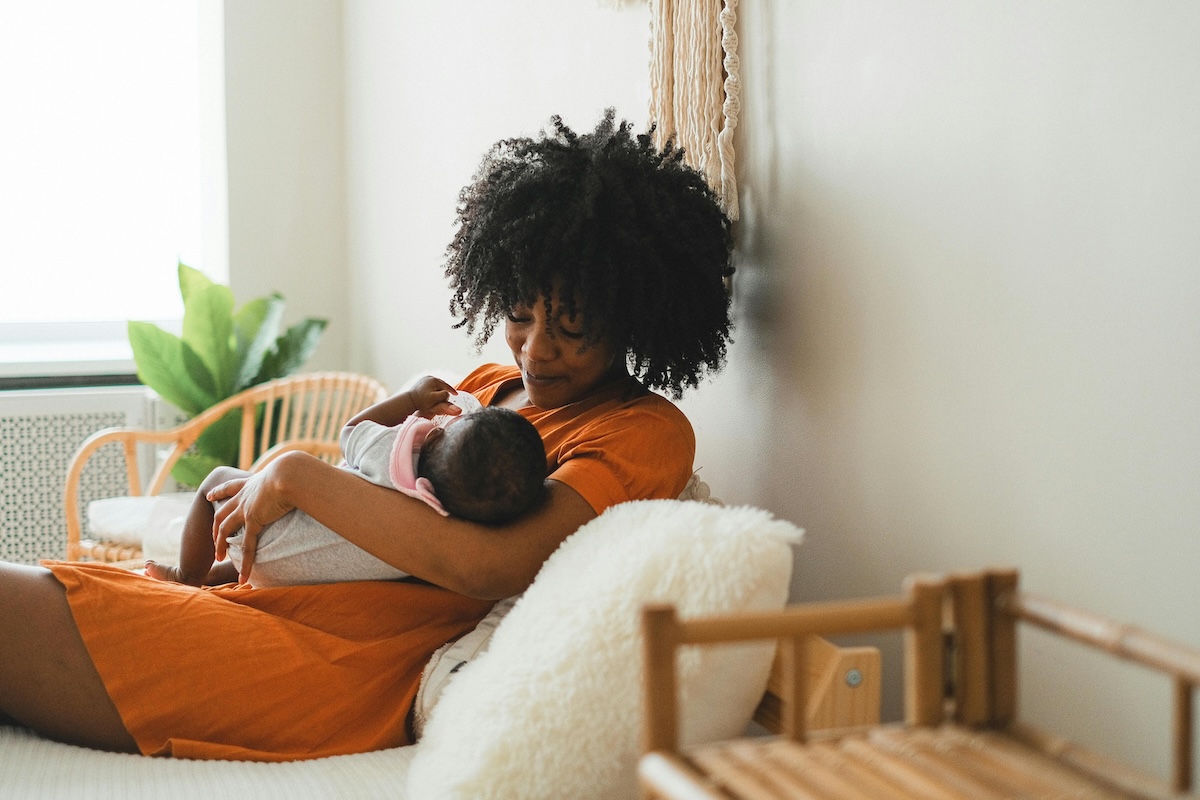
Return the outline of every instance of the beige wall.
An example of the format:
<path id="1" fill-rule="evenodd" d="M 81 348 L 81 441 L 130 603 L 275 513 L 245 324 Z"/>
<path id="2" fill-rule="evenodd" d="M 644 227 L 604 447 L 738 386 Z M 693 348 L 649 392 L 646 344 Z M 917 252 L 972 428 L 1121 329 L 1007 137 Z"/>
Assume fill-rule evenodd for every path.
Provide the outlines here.
<path id="1" fill-rule="evenodd" d="M 807 528 L 793 591 L 798 600 L 894 591 L 905 573 L 1003 563 L 1021 567 L 1026 587 L 1200 644 L 1200 313 L 1200 147 L 1199 9 L 1189 2 L 883 2 L 756 0 L 739 4 L 745 98 L 738 147 L 744 219 L 739 225 L 738 331 L 729 369 L 684 404 L 698 430 L 701 473 L 726 500 L 760 505 Z M 349 330 L 344 362 L 396 384 L 420 369 L 464 370 L 480 359 L 450 323 L 440 266 L 457 195 L 486 146 L 503 135 L 533 132 L 554 112 L 586 128 L 607 104 L 641 122 L 647 99 L 647 8 L 640 2 L 613 9 L 598 0 L 497 0 L 449 3 L 345 1 L 343 12 L 345 126 L 306 154 L 337 168 L 338 136 L 345 136 L 345 271 L 334 280 L 311 259 L 272 285 L 338 310 L 334 323 Z M 1164 769 L 1168 686 L 1033 639 L 1024 648 L 1025 712 L 1095 745 L 1135 755 L 1149 768 Z M 288 203 L 289 181 L 269 177 L 247 189 L 259 209 Z M 281 248 L 261 236 L 255 261 L 291 271 L 299 246 Z M 289 2 L 274 8 L 298 43 L 308 41 Z M 1053 669 L 1066 689 L 1052 694 L 1033 679 Z M 310 3 L 305 13 L 333 26 L 332 4 Z M 1074 699 L 1069 689 L 1098 684 L 1103 701 Z M 310 228 L 338 224 L 323 208 L 307 212 Z M 299 91 L 283 69 L 271 79 Z"/>

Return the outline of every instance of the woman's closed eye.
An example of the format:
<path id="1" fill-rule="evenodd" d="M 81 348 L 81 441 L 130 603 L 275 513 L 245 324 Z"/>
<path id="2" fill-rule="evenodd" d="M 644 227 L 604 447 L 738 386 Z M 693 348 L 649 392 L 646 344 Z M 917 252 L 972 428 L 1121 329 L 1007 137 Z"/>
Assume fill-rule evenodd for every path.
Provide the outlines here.
<path id="1" fill-rule="evenodd" d="M 579 340 L 585 337 L 584 329 L 581 324 L 575 323 L 560 323 L 558 328 L 562 335 L 566 338 Z"/>

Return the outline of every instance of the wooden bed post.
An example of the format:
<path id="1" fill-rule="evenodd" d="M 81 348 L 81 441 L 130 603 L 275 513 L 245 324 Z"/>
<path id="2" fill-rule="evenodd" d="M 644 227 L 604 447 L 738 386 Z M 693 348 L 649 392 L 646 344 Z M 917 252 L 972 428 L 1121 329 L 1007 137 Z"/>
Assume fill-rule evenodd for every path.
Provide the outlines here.
<path id="1" fill-rule="evenodd" d="M 915 576 L 905 582 L 911 610 L 911 622 L 905 637 L 905 689 L 906 719 L 909 724 L 923 726 L 937 726 L 944 718 L 945 654 L 942 624 L 945 580 L 930 576 Z"/>
<path id="2" fill-rule="evenodd" d="M 974 728 L 992 723 L 992 678 L 989 654 L 990 625 L 991 615 L 988 608 L 987 576 L 981 572 L 951 576 L 948 585 L 952 610 L 952 639 L 954 674 L 954 719 L 961 724 Z"/>
<path id="3" fill-rule="evenodd" d="M 782 732 L 785 737 L 803 744 L 807 737 L 808 661 L 808 637 L 794 637 L 781 640 L 778 646 L 781 654 L 786 692 L 783 704 Z"/>
<path id="4" fill-rule="evenodd" d="M 643 611 L 643 649 L 644 655 L 643 706 L 647 711 L 642 753 L 657 751 L 676 752 L 678 745 L 678 701 L 676 681 L 676 650 L 679 638 L 677 617 L 674 605 L 647 605 Z"/>
<path id="5" fill-rule="evenodd" d="M 1185 677 L 1175 676 L 1173 684 L 1173 736 L 1172 787 L 1178 792 L 1190 792 L 1193 784 L 1192 768 L 1193 734 L 1193 700 L 1195 685 Z"/>
<path id="6" fill-rule="evenodd" d="M 990 570 L 986 573 L 987 585 L 987 611 L 989 618 L 989 671 L 991 678 L 991 703 L 990 724 L 1001 728 L 1013 721 L 1016 714 L 1017 692 L 1017 661 L 1016 618 L 1006 606 L 1017 593 L 1018 575 L 1016 569 Z"/>

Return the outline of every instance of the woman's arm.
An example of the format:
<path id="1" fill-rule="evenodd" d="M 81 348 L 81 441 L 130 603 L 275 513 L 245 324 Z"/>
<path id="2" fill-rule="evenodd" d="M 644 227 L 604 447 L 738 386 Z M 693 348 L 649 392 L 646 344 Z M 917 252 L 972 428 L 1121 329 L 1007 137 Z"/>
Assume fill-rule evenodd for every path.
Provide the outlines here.
<path id="1" fill-rule="evenodd" d="M 304 453 L 288 452 L 255 476 L 226 483 L 209 494 L 210 499 L 232 498 L 217 513 L 218 558 L 223 557 L 225 540 L 245 526 L 243 575 L 248 575 L 259 529 L 297 507 L 356 545 L 398 569 L 463 595 L 485 599 L 497 599 L 518 594 L 530 584 L 545 560 L 569 534 L 597 515 L 579 493 L 562 483 L 548 479 L 546 498 L 540 507 L 519 520 L 500 526 L 487 526 L 437 514 L 425 504 L 389 489 L 380 487 Z"/>

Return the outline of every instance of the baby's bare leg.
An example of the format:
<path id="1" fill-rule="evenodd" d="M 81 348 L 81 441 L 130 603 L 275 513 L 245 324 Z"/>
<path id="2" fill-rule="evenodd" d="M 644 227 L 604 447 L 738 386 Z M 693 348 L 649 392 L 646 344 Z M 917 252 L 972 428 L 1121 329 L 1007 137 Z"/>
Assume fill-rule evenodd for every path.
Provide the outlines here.
<path id="1" fill-rule="evenodd" d="M 0 563 L 0 720 L 11 720 L 53 739 L 96 748 L 122 752 L 137 752 L 136 744 L 123 724 L 84 645 L 69 608 L 64 587 L 45 568 Z"/>
<path id="2" fill-rule="evenodd" d="M 229 467 L 219 467 L 212 472 L 201 485 L 184 524 L 181 543 L 180 562 L 177 567 L 148 560 L 145 565 L 146 574 L 154 578 L 198 586 L 208 582 L 215 557 L 215 545 L 212 534 L 215 506 L 205 496 L 213 487 L 231 479 L 249 474 L 244 471 Z"/>

